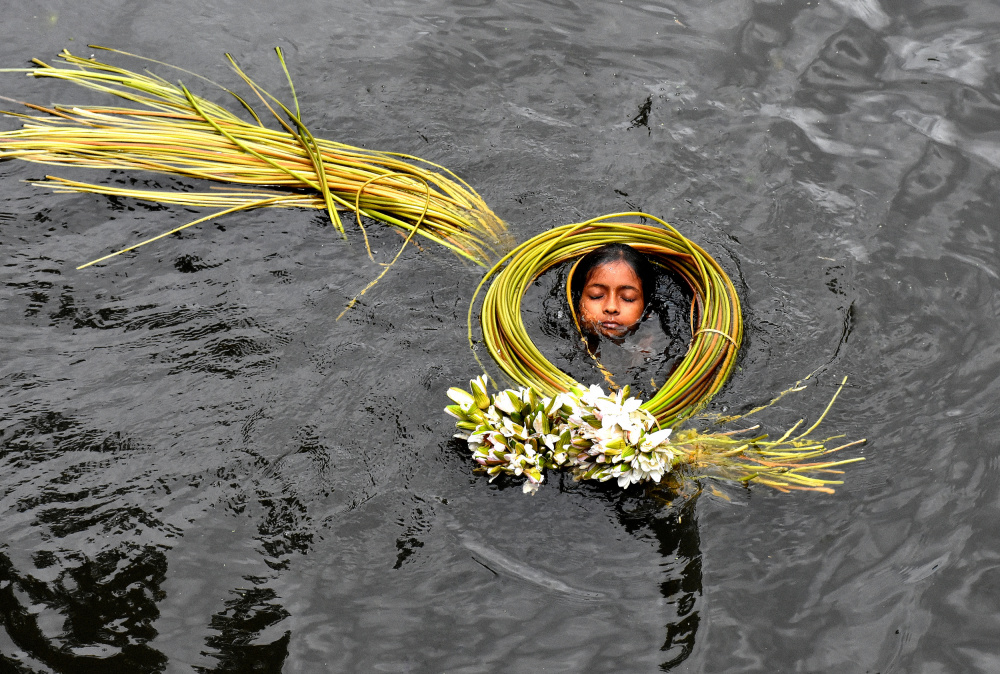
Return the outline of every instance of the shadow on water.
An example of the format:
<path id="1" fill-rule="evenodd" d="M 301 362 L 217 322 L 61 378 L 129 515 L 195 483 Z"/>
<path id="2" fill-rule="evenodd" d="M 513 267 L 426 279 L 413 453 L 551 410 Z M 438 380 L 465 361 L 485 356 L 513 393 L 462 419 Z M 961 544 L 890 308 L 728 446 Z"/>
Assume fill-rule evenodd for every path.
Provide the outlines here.
<path id="1" fill-rule="evenodd" d="M 623 527 L 631 534 L 648 531 L 655 537 L 659 554 L 664 561 L 665 577 L 660 584 L 660 591 L 668 606 L 673 609 L 673 614 L 665 625 L 665 637 L 661 650 L 664 658 L 659 667 L 665 671 L 679 665 L 690 656 L 695 646 L 700 619 L 698 603 L 702 594 L 701 552 L 694 498 L 687 500 L 680 508 L 665 511 L 661 498 L 649 498 L 620 496 L 616 499 L 615 511 Z"/>

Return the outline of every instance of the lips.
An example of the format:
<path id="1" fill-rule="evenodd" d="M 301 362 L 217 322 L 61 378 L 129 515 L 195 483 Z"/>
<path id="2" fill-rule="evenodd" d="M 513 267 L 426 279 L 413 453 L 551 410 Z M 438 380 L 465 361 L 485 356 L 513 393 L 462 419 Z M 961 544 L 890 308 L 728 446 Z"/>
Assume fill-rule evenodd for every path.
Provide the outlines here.
<path id="1" fill-rule="evenodd" d="M 596 335 L 602 335 L 609 338 L 616 339 L 622 338 L 631 331 L 632 326 L 623 324 L 617 321 L 610 320 L 608 321 L 587 321 L 583 324 L 586 326 L 586 331 Z"/>

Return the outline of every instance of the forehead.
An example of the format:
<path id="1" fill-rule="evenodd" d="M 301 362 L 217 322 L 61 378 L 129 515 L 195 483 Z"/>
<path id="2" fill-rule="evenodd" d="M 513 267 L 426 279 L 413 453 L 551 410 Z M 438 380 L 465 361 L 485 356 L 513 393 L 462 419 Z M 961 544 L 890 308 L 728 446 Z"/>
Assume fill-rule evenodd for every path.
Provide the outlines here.
<path id="1" fill-rule="evenodd" d="M 637 275 L 630 265 L 624 261 L 619 260 L 599 265 L 593 268 L 588 275 L 586 285 L 604 285 L 610 287 L 630 286 L 641 289 L 641 282 Z"/>

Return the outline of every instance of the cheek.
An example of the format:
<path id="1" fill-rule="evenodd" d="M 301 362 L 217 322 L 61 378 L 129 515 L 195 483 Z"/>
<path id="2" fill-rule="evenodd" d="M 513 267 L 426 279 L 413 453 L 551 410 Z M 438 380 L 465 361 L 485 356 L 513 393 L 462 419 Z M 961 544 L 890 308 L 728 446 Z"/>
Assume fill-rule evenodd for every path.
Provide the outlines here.
<path id="1" fill-rule="evenodd" d="M 635 302 L 624 305 L 626 306 L 621 313 L 622 322 L 630 325 L 639 321 L 642 316 L 644 309 L 644 304 L 641 302 Z"/>
<path id="2" fill-rule="evenodd" d="M 592 319 L 599 311 L 596 306 L 596 302 L 588 300 L 585 298 L 581 300 L 578 311 L 581 319 L 586 320 Z"/>

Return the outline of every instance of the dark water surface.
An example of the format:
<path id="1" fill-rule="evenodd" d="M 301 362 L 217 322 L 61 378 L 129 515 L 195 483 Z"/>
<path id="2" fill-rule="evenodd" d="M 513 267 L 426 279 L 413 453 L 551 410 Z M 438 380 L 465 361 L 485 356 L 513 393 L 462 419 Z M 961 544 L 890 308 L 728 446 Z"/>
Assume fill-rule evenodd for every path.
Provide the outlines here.
<path id="1" fill-rule="evenodd" d="M 236 86 L 221 54 L 228 50 L 265 86 L 284 91 L 272 46 L 285 49 L 310 128 L 319 136 L 418 155 L 453 168 L 479 190 L 519 241 L 555 225 L 633 207 L 663 216 L 717 257 L 738 283 L 749 321 L 741 366 L 710 411 L 750 409 L 818 368 L 815 384 L 764 414 L 769 431 L 819 412 L 843 375 L 851 384 L 829 417 L 830 430 L 872 440 L 836 495 L 786 495 L 722 486 L 668 506 L 655 494 L 552 481 L 531 498 L 476 477 L 442 410 L 445 390 L 478 372 L 464 335 L 465 308 L 481 272 L 434 248 L 412 249 L 354 311 L 334 322 L 347 300 L 377 274 L 357 234 L 341 242 L 316 211 L 254 211 L 197 227 L 101 267 L 75 272 L 74 265 L 197 217 L 193 212 L 95 196 L 54 195 L 21 181 L 51 172 L 94 180 L 140 180 L 165 188 L 187 185 L 168 177 L 66 171 L 15 162 L 0 163 L 0 340 L 0 672 L 917 672 L 1000 672 L 1000 461 L 997 223 L 1000 201 L 1000 5 L 979 1 L 675 2 L 416 2 L 43 0 L 6 7 L 0 34 L 0 64 L 10 67 L 95 43 L 143 53 Z M 44 103 L 101 100 L 71 87 L 3 74 L 0 95 Z M 373 235 L 380 260 L 388 260 L 401 238 L 385 229 Z"/>

